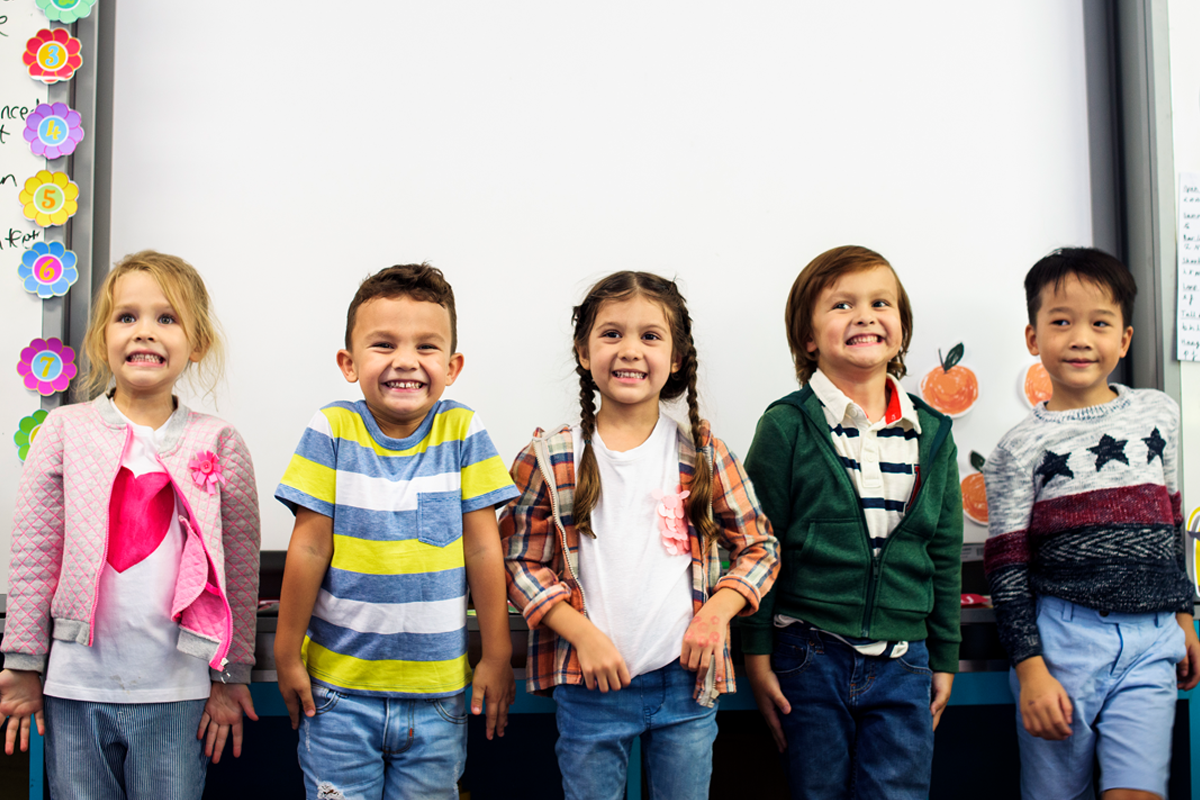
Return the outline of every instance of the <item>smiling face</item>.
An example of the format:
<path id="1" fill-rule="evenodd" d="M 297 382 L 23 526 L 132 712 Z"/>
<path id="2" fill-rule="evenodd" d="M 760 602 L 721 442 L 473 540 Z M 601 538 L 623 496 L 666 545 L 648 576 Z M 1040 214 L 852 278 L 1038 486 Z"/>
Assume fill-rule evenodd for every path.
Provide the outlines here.
<path id="1" fill-rule="evenodd" d="M 899 353 L 904 336 L 899 309 L 899 287 L 894 273 L 888 266 L 881 266 L 845 273 L 823 290 L 815 301 L 812 313 L 812 330 L 806 346 L 809 353 L 817 354 L 817 367 L 837 385 L 857 383 L 886 375 L 888 363 Z"/>
<path id="2" fill-rule="evenodd" d="M 670 327 L 662 305 L 639 295 L 627 299 L 606 301 L 598 310 L 585 347 L 579 348 L 577 355 L 581 366 L 589 371 L 602 396 L 601 417 L 615 413 L 634 414 L 641 412 L 657 414 L 660 394 L 671 374 L 679 369 L 680 361 L 674 350 Z"/>
<path id="3" fill-rule="evenodd" d="M 105 341 L 109 366 L 115 378 L 116 390 L 114 398 L 119 407 L 124 408 L 133 400 L 170 400 L 173 385 L 190 362 L 199 361 L 202 355 L 190 342 L 179 313 L 174 309 L 154 277 L 143 271 L 131 271 L 118 278 L 113 287 L 113 309 L 105 328 Z"/>
<path id="4" fill-rule="evenodd" d="M 359 306 L 351 335 L 351 349 L 338 351 L 338 365 L 347 381 L 359 383 L 367 405 L 383 433 L 391 438 L 405 438 L 414 432 L 440 398 L 445 388 L 453 383 L 462 368 L 463 355 L 451 352 L 451 328 L 449 312 L 439 304 L 403 296 L 374 298 Z"/>
<path id="5" fill-rule="evenodd" d="M 1027 346 L 1032 355 L 1039 356 L 1050 378 L 1053 394 L 1047 405 L 1048 410 L 1064 410 L 1098 405 L 1115 398 L 1116 394 L 1108 385 L 1108 378 L 1120 358 L 1126 355 L 1134 329 L 1124 325 L 1121 307 L 1116 303 L 1107 287 L 1088 281 L 1082 281 L 1074 274 L 1067 276 L 1057 288 L 1051 282 L 1043 287 L 1035 324 L 1026 327 Z"/>

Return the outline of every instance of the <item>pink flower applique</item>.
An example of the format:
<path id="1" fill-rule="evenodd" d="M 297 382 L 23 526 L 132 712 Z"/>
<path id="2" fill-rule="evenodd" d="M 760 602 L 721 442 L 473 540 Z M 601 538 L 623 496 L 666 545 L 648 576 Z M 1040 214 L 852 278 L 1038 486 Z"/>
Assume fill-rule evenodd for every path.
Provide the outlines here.
<path id="1" fill-rule="evenodd" d="M 216 483 L 225 484 L 226 480 L 223 475 L 217 456 L 212 451 L 201 451 L 196 457 L 189 462 L 193 480 L 197 485 L 205 489 L 211 495 L 216 493 Z"/>
<path id="2" fill-rule="evenodd" d="M 655 490 L 652 496 L 659 501 L 656 508 L 663 544 L 668 553 L 672 555 L 690 554 L 688 535 L 688 522 L 685 517 L 684 500 L 690 495 L 690 491 L 679 488 L 674 493 Z"/>

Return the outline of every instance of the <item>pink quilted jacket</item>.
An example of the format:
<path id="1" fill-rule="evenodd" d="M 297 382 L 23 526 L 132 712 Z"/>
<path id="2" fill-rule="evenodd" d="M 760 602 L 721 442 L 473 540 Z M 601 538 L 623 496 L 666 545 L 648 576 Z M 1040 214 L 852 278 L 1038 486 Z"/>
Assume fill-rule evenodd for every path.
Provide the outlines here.
<path id="1" fill-rule="evenodd" d="M 101 568 L 107 557 L 109 496 L 133 432 L 103 395 L 92 402 L 54 409 L 43 423 L 23 467 L 14 520 L 5 636 L 0 646 L 7 668 L 44 671 L 51 638 L 90 645 Z M 182 500 L 181 525 L 186 535 L 172 610 L 181 627 L 178 649 L 208 661 L 214 680 L 248 684 L 254 659 L 255 623 L 259 570 L 260 517 L 253 468 L 245 443 L 232 426 L 214 417 L 190 411 L 181 405 L 169 422 L 159 457 Z M 202 451 L 214 452 L 227 482 L 211 495 L 194 481 L 187 464 Z"/>

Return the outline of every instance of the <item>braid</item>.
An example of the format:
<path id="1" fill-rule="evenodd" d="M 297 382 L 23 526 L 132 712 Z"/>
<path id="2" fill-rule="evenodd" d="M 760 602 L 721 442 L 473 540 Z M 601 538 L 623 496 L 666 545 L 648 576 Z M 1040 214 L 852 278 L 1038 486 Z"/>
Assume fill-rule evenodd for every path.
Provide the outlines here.
<path id="1" fill-rule="evenodd" d="M 713 489 L 713 474 L 703 448 L 703 434 L 698 404 L 696 349 L 689 336 L 688 350 L 684 357 L 680 372 L 685 372 L 687 387 L 686 399 L 693 443 L 697 454 L 693 479 L 688 500 L 688 514 L 694 526 L 701 534 L 704 552 L 709 550 L 718 535 L 717 528 L 709 513 Z"/>
<path id="2" fill-rule="evenodd" d="M 596 457 L 591 443 L 596 427 L 595 394 L 596 386 L 589 371 L 577 364 L 576 370 L 580 378 L 581 425 L 584 442 L 576 482 L 572 515 L 576 528 L 580 534 L 596 537 L 590 526 L 590 514 L 600 501 L 601 485 Z"/>

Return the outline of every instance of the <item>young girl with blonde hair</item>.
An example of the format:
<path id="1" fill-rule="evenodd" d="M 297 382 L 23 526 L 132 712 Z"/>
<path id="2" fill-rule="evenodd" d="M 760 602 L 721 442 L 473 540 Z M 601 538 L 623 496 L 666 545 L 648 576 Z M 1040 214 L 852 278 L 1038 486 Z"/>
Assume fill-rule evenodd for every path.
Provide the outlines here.
<path id="1" fill-rule="evenodd" d="M 46 736 L 46 766 L 52 797 L 200 798 L 209 756 L 216 762 L 232 733 L 234 756 L 240 755 L 243 713 L 256 720 L 248 688 L 254 649 L 260 527 L 253 468 L 244 441 L 229 423 L 185 408 L 172 393 L 175 383 L 190 367 L 203 369 L 203 383 L 210 391 L 220 375 L 221 345 L 204 282 L 191 266 L 175 256 L 146 251 L 126 257 L 109 273 L 96 298 L 84 346 L 91 370 L 82 389 L 94 400 L 52 410 L 41 427 L 24 464 L 15 515 L 0 690 L 0 719 L 7 718 L 6 752 L 27 748 L 32 719 Z"/>
<path id="2" fill-rule="evenodd" d="M 559 737 L 556 747 L 566 798 L 620 798 L 633 741 L 642 736 L 651 797 L 691 799 L 708 796 L 717 697 L 735 689 L 727 639 L 730 618 L 752 612 L 775 578 L 777 544 L 738 461 L 701 421 L 697 401 L 697 358 L 686 305 L 674 282 L 643 272 L 618 272 L 598 282 L 574 311 L 574 349 L 580 383 L 581 423 L 544 436 L 540 432 L 518 457 L 511 472 L 522 495 L 504 510 L 501 520 L 511 601 L 522 610 L 530 629 L 526 687 L 556 699 Z M 660 411 L 661 403 L 686 394 L 690 434 Z M 729 550 L 731 569 L 721 577 L 718 543 Z"/>

